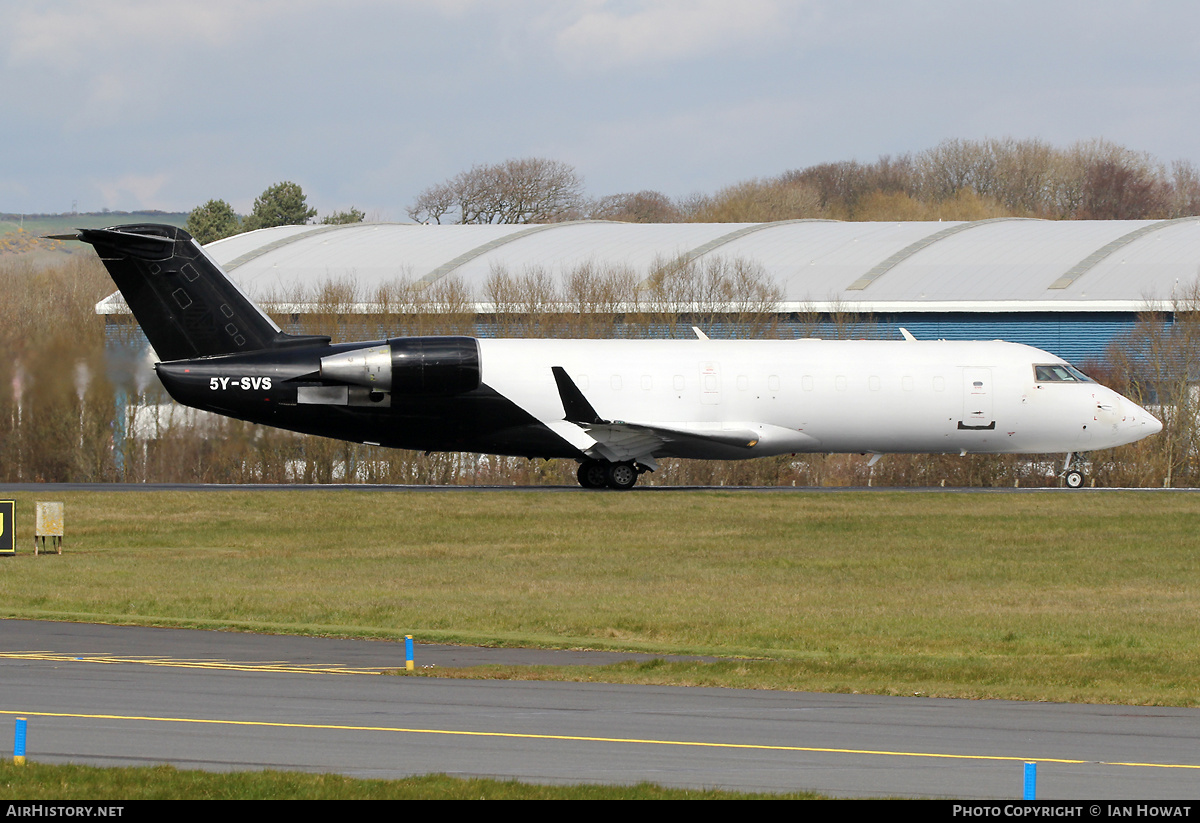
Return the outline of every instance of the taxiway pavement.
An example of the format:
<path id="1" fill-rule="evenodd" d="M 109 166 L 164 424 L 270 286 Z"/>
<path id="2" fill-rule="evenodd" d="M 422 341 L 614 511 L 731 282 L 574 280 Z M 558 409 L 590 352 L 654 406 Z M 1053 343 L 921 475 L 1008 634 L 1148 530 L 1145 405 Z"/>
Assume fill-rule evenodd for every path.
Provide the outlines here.
<path id="1" fill-rule="evenodd" d="M 1021 798 L 1024 761 L 1038 761 L 1038 799 L 1193 798 L 1200 796 L 1200 710 L 890 697 L 580 683 L 494 681 L 388 676 L 377 672 L 403 666 L 403 644 L 10 620 L 0 624 L 0 740 L 18 716 L 27 718 L 29 760 L 122 765 L 157 763 L 216 770 L 291 769 L 384 778 L 427 773 L 512 778 L 535 782 L 657 783 L 672 786 L 774 791 L 809 789 L 837 796 L 912 796 L 986 799 Z M 436 660 L 522 663 L 589 657 L 595 653 L 417 646 L 419 666 Z"/>

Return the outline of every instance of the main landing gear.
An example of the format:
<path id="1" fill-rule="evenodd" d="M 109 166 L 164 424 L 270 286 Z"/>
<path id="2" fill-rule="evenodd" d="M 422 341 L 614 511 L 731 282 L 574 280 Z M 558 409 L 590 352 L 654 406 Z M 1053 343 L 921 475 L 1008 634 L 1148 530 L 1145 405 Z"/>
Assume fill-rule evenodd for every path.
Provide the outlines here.
<path id="1" fill-rule="evenodd" d="M 1067 487 L 1072 488 L 1079 488 L 1083 486 L 1085 479 L 1084 470 L 1086 466 L 1086 461 L 1084 453 L 1072 452 L 1067 454 L 1061 475 Z"/>
<path id="2" fill-rule="evenodd" d="M 632 488 L 643 470 L 634 462 L 613 462 L 594 460 L 585 460 L 580 464 L 577 475 L 578 481 L 584 488 L 597 489 L 606 487 L 618 490 L 627 490 Z"/>

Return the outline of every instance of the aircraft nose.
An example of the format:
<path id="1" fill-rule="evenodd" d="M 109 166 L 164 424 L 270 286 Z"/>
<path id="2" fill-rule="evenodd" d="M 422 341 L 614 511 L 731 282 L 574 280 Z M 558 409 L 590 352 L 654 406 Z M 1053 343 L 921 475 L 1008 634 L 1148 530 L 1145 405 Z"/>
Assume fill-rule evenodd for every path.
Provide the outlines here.
<path id="1" fill-rule="evenodd" d="M 1159 419 L 1144 408 L 1125 398 L 1125 419 L 1138 433 L 1139 437 L 1146 437 L 1160 432 L 1164 426 Z"/>
<path id="2" fill-rule="evenodd" d="M 1158 434 L 1163 428 L 1163 423 L 1156 417 L 1143 409 L 1139 408 L 1140 415 L 1143 419 L 1143 424 L 1147 430 L 1147 435 Z"/>

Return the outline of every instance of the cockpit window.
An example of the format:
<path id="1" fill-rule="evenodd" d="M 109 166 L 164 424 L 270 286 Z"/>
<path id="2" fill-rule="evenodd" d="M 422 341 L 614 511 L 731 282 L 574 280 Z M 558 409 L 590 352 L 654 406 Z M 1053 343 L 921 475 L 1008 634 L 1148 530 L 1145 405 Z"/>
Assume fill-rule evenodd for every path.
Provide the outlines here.
<path id="1" fill-rule="evenodd" d="M 1065 363 L 1034 365 L 1036 382 L 1095 382 L 1075 368 Z"/>

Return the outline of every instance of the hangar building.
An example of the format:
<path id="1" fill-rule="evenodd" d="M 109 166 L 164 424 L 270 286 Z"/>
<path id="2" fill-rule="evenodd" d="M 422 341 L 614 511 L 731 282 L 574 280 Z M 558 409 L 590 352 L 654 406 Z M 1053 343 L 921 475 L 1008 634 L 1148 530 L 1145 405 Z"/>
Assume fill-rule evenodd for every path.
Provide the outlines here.
<path id="1" fill-rule="evenodd" d="M 873 316 L 876 336 L 899 338 L 901 325 L 921 339 L 1002 339 L 1035 345 L 1077 363 L 1103 359 L 1110 341 L 1132 327 L 1139 313 L 1149 308 L 1166 311 L 1200 278 L 1200 216 L 1158 221 L 1057 221 L 1006 217 L 970 222 L 856 222 L 796 220 L 757 224 L 638 224 L 598 221 L 532 225 L 462 225 L 372 224 L 286 226 L 255 231 L 211 243 L 205 248 L 251 298 L 317 290 L 323 283 L 351 278 L 365 295 L 381 284 L 397 281 L 431 284 L 454 277 L 475 300 L 478 334 L 489 335 L 489 317 L 497 308 L 485 300 L 487 280 L 499 269 L 514 275 L 537 270 L 563 282 L 580 265 L 621 268 L 647 278 L 667 260 L 701 264 L 718 258 L 751 262 L 782 295 L 771 305 L 778 311 L 782 336 L 811 334 L 813 326 L 799 318 L 851 312 Z M 128 312 L 117 293 L 97 304 L 97 312 L 112 317 Z M 737 335 L 736 327 L 717 325 L 706 330 L 713 337 Z M 367 304 L 345 307 L 348 313 L 377 311 Z M 305 307 L 290 307 L 294 319 Z"/>

